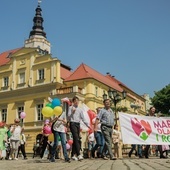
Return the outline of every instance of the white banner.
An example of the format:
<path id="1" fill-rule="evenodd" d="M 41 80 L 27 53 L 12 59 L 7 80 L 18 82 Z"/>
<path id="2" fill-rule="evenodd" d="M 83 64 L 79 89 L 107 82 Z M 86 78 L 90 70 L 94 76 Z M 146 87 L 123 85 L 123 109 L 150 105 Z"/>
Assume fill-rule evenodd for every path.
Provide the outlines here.
<path id="1" fill-rule="evenodd" d="M 124 144 L 144 144 L 163 145 L 170 145 L 170 118 L 168 117 L 162 117 L 156 118 L 158 117 L 143 116 L 135 115 L 119 112 L 120 128 L 121 128 L 122 138 Z"/>

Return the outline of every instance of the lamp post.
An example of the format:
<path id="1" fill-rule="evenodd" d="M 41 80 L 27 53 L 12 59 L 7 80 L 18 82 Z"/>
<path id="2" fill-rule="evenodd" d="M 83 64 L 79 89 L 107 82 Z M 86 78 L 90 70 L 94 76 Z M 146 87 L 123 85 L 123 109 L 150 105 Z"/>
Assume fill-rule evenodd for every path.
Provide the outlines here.
<path id="1" fill-rule="evenodd" d="M 141 107 L 141 106 L 131 103 L 130 107 L 131 105 L 131 109 L 132 107 L 134 109 L 134 113 L 138 114 L 136 113 L 137 109 L 140 109 Z"/>
<path id="2" fill-rule="evenodd" d="M 117 118 L 118 120 L 117 115 L 117 110 L 116 106 L 119 101 L 120 103 L 120 101 L 125 99 L 126 97 L 126 93 L 127 95 L 126 91 L 123 90 L 122 93 L 122 98 L 120 95 L 116 90 L 113 90 L 109 89 L 108 94 L 109 98 L 111 99 L 114 104 L 115 111 L 115 115 L 116 125 L 117 123 Z M 104 100 L 107 99 L 107 93 L 106 95 L 104 92 L 103 97 Z"/>

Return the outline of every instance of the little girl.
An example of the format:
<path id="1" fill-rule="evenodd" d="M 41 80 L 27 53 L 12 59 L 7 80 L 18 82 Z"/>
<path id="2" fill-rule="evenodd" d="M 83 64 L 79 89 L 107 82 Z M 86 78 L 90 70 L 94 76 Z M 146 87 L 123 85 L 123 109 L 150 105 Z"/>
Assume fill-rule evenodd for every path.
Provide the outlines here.
<path id="1" fill-rule="evenodd" d="M 93 131 L 89 131 L 88 138 L 88 158 L 92 158 L 91 151 L 95 144 L 95 140 L 94 133 Z"/>
<path id="2" fill-rule="evenodd" d="M 119 145 L 121 137 L 120 133 L 118 129 L 118 125 L 116 124 L 115 123 L 112 136 L 114 147 L 114 153 L 115 157 L 119 158 Z"/>
<path id="3" fill-rule="evenodd" d="M 50 122 L 48 118 L 47 121 L 46 119 L 43 127 L 42 132 L 44 136 L 48 136 L 52 133 L 51 128 Z"/>
<path id="4" fill-rule="evenodd" d="M 50 122 L 49 119 L 46 119 L 43 126 L 42 131 L 42 135 L 43 135 L 41 140 L 42 146 L 42 151 L 40 157 L 43 158 L 45 150 L 46 150 L 47 146 L 47 144 L 50 148 L 50 144 L 48 140 L 48 136 L 52 133 L 51 128 Z"/>

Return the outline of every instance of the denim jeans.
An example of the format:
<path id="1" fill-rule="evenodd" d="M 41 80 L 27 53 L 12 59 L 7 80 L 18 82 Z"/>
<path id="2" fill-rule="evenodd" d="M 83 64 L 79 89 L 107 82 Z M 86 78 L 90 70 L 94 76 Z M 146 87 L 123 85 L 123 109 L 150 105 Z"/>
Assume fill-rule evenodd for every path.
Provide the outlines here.
<path id="1" fill-rule="evenodd" d="M 142 145 L 137 145 L 138 152 L 138 156 L 142 156 Z"/>
<path id="2" fill-rule="evenodd" d="M 70 159 L 68 157 L 66 146 L 66 134 L 62 132 L 53 131 L 55 132 L 53 132 L 54 138 L 54 142 L 51 153 L 53 158 L 54 156 L 55 158 L 56 148 L 58 145 L 58 140 L 60 136 L 62 147 L 63 153 L 65 160 L 66 160 Z"/>
<path id="3" fill-rule="evenodd" d="M 99 146 L 100 148 L 99 147 L 99 152 L 101 155 L 104 147 L 104 145 L 105 142 L 102 132 L 98 131 L 94 134 L 96 142 L 96 143 L 93 149 L 94 151 L 98 149 Z"/>

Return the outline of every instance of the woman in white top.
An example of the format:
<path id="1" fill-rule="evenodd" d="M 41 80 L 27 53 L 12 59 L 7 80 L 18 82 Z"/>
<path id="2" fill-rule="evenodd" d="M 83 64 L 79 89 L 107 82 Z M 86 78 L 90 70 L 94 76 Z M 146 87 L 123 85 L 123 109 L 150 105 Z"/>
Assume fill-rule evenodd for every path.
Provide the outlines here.
<path id="1" fill-rule="evenodd" d="M 14 121 L 14 122 L 13 126 L 12 124 L 10 129 L 12 136 L 10 138 L 11 150 L 9 160 L 14 159 L 14 160 L 18 160 L 17 156 L 18 152 L 18 150 L 20 143 L 20 137 L 22 129 L 23 128 L 19 125 L 20 121 L 20 120 L 16 118 Z"/>
<path id="2" fill-rule="evenodd" d="M 66 147 L 66 133 L 65 128 L 66 128 L 65 126 L 67 122 L 66 118 L 66 114 L 64 111 L 60 116 L 60 117 L 53 118 L 55 119 L 51 121 L 54 123 L 52 127 L 53 128 L 52 130 L 54 137 L 54 143 L 52 147 L 51 153 L 52 157 L 50 161 L 53 162 L 55 162 L 55 158 L 56 148 L 58 145 L 59 140 L 58 142 L 58 140 L 60 136 L 63 151 L 64 159 L 65 157 L 65 162 L 71 163 L 70 162 L 70 157 L 69 159 Z"/>

